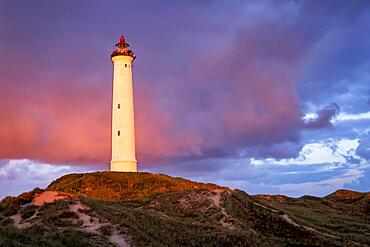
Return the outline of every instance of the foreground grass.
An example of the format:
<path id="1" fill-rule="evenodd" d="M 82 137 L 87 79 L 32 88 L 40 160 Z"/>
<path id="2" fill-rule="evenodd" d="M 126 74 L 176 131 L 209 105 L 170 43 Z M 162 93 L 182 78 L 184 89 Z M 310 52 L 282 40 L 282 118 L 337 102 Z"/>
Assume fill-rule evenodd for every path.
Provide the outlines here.
<path id="1" fill-rule="evenodd" d="M 206 220 L 201 212 L 193 211 L 191 212 L 186 209 L 176 206 L 176 201 L 166 201 L 166 204 L 161 204 L 156 207 L 150 203 L 157 199 L 129 202 L 125 201 L 111 202 L 94 200 L 89 198 L 83 198 L 84 202 L 88 204 L 92 210 L 114 224 L 119 226 L 120 230 L 130 235 L 135 246 L 265 246 L 265 244 L 249 232 L 237 231 L 233 231 L 226 229 L 220 225 L 216 224 L 218 211 L 214 210 L 214 214 L 209 212 L 209 221 Z"/>
<path id="2" fill-rule="evenodd" d="M 79 218 L 75 213 L 68 210 L 69 205 L 69 201 L 58 200 L 53 203 L 46 204 L 40 207 L 26 206 L 18 210 L 21 215 L 23 220 L 28 220 L 29 226 L 20 229 L 15 227 L 11 218 L 0 214 L 0 246 L 3 247 L 20 246 L 37 247 L 41 246 L 50 247 L 54 246 L 59 247 L 66 246 L 70 247 L 107 246 L 111 246 L 106 238 L 104 238 L 86 232 L 80 229 L 82 224 L 81 220 L 76 220 Z M 33 212 L 31 216 L 23 217 L 25 215 L 29 214 L 29 212 Z"/>
<path id="3" fill-rule="evenodd" d="M 87 197 L 82 199 L 97 214 L 107 219 L 115 225 L 119 226 L 120 230 L 132 237 L 132 243 L 136 246 L 350 246 L 352 244 L 343 242 L 313 233 L 302 228 L 298 228 L 282 220 L 279 213 L 254 204 L 252 198 L 243 192 L 235 191 L 229 193 L 225 191 L 222 195 L 223 199 L 223 206 L 230 217 L 234 219 L 233 228 L 224 227 L 220 222 L 220 210 L 199 199 L 206 192 L 202 190 L 194 191 L 167 192 L 149 198 L 132 201 L 121 201 L 111 202 L 95 200 Z M 187 198 L 192 198 L 193 194 L 199 197 L 191 202 L 192 208 L 185 207 L 180 202 Z"/>
<path id="4" fill-rule="evenodd" d="M 128 173 L 98 172 L 86 174 L 71 174 L 54 181 L 47 189 L 67 193 L 89 206 L 86 210 L 97 219 L 107 223 L 95 234 L 84 231 L 81 220 L 77 214 L 69 210 L 71 201 L 59 201 L 39 207 L 32 205 L 31 200 L 40 189 L 25 193 L 17 197 L 8 197 L 0 202 L 0 246 L 111 246 L 109 239 L 113 231 L 119 231 L 126 237 L 131 246 L 266 246 L 370 246 L 369 205 L 369 198 L 350 194 L 344 202 L 339 195 L 328 198 L 305 197 L 297 199 L 280 196 L 252 197 L 242 191 L 232 190 L 214 185 L 198 183 L 183 179 L 145 173 Z M 12 219 L 16 213 L 29 226 L 22 229 L 15 228 Z"/>
<path id="5" fill-rule="evenodd" d="M 365 245 L 370 245 L 370 199 L 364 198 L 355 202 L 335 201 L 325 198 L 320 198 L 306 196 L 298 199 L 288 198 L 284 200 L 264 200 L 259 197 L 258 201 L 266 206 L 271 207 L 286 213 L 297 222 L 306 226 L 316 229 L 322 233 L 331 235 L 350 245 L 354 242 Z"/>
<path id="6" fill-rule="evenodd" d="M 73 247 L 80 247 L 97 246 L 94 242 L 90 240 L 91 236 L 82 231 L 75 229 L 70 227 L 66 229 L 52 229 L 42 224 L 35 224 L 28 228 L 22 229 L 15 228 L 12 224 L 8 224 L 0 228 L 0 246 L 4 247 L 19 246 L 40 247 L 38 246 L 53 247 L 60 247 L 64 246 Z"/>

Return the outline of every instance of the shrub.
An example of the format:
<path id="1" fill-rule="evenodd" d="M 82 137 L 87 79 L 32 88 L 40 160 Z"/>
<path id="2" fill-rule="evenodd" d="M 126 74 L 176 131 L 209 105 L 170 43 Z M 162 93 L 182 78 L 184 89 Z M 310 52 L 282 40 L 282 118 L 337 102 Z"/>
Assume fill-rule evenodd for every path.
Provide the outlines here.
<path id="1" fill-rule="evenodd" d="M 110 236 L 112 234 L 113 228 L 111 225 L 104 225 L 100 227 L 99 230 L 102 234 L 106 236 Z"/>
<path id="2" fill-rule="evenodd" d="M 13 224 L 13 220 L 12 219 L 7 217 L 3 217 L 0 221 L 0 226 L 5 227 L 3 226 L 8 226 Z"/>
<path id="3" fill-rule="evenodd" d="M 8 205 L 2 212 L 3 215 L 7 217 L 10 216 L 17 214 L 18 210 L 18 207 L 14 205 Z"/>
<path id="4" fill-rule="evenodd" d="M 20 213 L 21 213 L 22 220 L 23 219 L 27 219 L 33 216 L 36 212 L 37 206 L 28 206 L 23 209 L 22 209 Z"/>

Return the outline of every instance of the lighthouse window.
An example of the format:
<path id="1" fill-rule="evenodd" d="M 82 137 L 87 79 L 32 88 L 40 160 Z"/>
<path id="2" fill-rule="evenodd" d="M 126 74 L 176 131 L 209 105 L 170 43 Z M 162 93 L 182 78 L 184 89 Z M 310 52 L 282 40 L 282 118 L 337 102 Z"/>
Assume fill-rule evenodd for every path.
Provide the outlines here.
<path id="1" fill-rule="evenodd" d="M 120 136 L 120 131 L 118 129 L 118 136 Z"/>
<path id="2" fill-rule="evenodd" d="M 125 67 L 127 67 L 127 64 L 125 64 Z"/>
<path id="3" fill-rule="evenodd" d="M 120 109 L 120 104 L 118 104 L 118 109 Z"/>

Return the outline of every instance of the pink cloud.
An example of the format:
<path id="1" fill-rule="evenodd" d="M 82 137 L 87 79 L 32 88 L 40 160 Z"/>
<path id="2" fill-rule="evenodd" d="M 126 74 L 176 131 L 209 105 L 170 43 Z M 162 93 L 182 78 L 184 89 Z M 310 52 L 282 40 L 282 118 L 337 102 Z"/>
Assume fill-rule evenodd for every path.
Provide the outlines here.
<path id="1" fill-rule="evenodd" d="M 196 35 L 187 41 L 184 33 L 173 31 L 166 41 L 171 47 L 163 47 L 162 39 L 152 39 L 150 45 L 144 47 L 145 53 L 135 63 L 139 69 L 135 69 L 135 108 L 137 148 L 138 158 L 149 162 L 154 159 L 179 158 L 233 153 L 251 147 L 261 147 L 261 153 L 280 143 L 299 141 L 300 130 L 306 127 L 302 121 L 301 103 L 296 91 L 306 57 L 322 34 L 322 30 L 317 30 L 300 18 L 299 9 L 282 3 L 278 10 L 272 7 L 261 8 L 263 15 L 256 8 L 251 20 L 235 25 L 232 30 L 225 26 L 221 29 L 229 35 L 220 35 L 218 28 L 211 29 L 203 35 Z M 8 52 L 6 61 L 0 57 L 0 117 L 0 158 L 26 158 L 59 163 L 96 163 L 109 162 L 110 150 L 111 64 L 106 60 L 95 61 L 95 50 L 100 44 L 100 39 L 92 39 L 82 50 L 80 45 L 75 45 L 75 38 L 68 39 L 68 46 L 59 43 L 61 50 L 57 49 L 59 40 L 54 38 L 53 43 L 43 41 L 45 50 L 31 49 L 20 52 L 16 49 Z M 191 33 L 194 23 L 186 22 L 186 34 Z M 108 52 L 99 49 L 99 57 Z M 159 35 L 165 36 L 167 30 L 163 29 Z M 30 64 L 29 57 L 37 57 Z M 181 39 L 181 50 L 178 44 Z M 158 60 L 159 54 L 163 59 Z"/>

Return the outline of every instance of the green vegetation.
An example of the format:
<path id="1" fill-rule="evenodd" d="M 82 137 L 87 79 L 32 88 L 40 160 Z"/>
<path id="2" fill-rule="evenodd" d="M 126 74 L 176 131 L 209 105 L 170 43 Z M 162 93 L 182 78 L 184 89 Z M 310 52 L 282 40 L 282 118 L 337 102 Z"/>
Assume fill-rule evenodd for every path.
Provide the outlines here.
<path id="1" fill-rule="evenodd" d="M 298 223 L 302 224 L 308 227 L 312 227 L 322 233 L 330 235 L 343 241 L 347 244 L 354 242 L 362 244 L 370 245 L 370 212 L 369 208 L 370 204 L 370 199 L 365 193 L 349 192 L 346 194 L 342 191 L 339 193 L 334 193 L 327 197 L 321 198 L 308 196 L 304 196 L 297 199 L 289 198 L 289 200 L 281 200 L 267 199 L 262 196 L 256 196 L 255 199 L 266 206 L 279 210 L 287 214 Z M 354 195 L 354 193 L 359 194 L 363 195 Z"/>
<path id="2" fill-rule="evenodd" d="M 40 225 L 34 225 L 29 228 L 23 229 L 18 229 L 12 226 L 1 228 L 0 233 L 0 246 L 4 247 L 23 246 L 32 246 L 37 247 L 41 246 L 50 247 L 60 247 L 64 246 L 71 247 L 85 247 L 94 246 L 95 243 L 89 240 L 90 235 L 86 234 L 85 232 L 73 229 L 62 230 L 56 231 L 48 231 L 48 229 Z M 101 245 L 104 246 L 109 246 L 107 245 Z"/>
<path id="3" fill-rule="evenodd" d="M 28 206 L 20 210 L 23 220 L 30 219 L 29 215 L 33 212 L 34 217 L 35 218 L 28 222 L 30 227 L 18 228 L 14 227 L 13 220 L 6 216 L 2 215 L 0 219 L 0 247 L 23 246 L 37 247 L 41 246 L 52 247 L 56 246 L 59 247 L 65 246 L 76 247 L 101 246 L 105 247 L 110 245 L 108 240 L 87 232 L 80 229 L 82 223 L 77 214 L 68 210 L 69 206 L 69 201 L 58 200 L 53 203 L 46 204 L 40 207 L 32 206 Z"/>
<path id="4" fill-rule="evenodd" d="M 113 246 L 109 240 L 113 233 L 121 232 L 132 246 L 291 246 L 370 246 L 370 194 L 342 191 L 323 198 L 307 196 L 296 199 L 280 195 L 274 196 L 265 195 L 251 196 L 242 191 L 225 188 L 210 184 L 202 184 L 179 178 L 174 178 L 164 175 L 144 173 L 99 172 L 86 174 L 73 174 L 64 176 L 50 184 L 47 190 L 54 190 L 72 195 L 72 199 L 60 200 L 38 207 L 30 204 L 35 194 L 43 191 L 39 189 L 15 197 L 8 197 L 0 202 L 0 246 Z M 88 231 L 85 226 L 90 223 L 98 225 L 94 231 Z M 17 229 L 13 224 L 17 220 L 22 227 Z M 87 206 L 75 208 L 82 203 Z M 89 217 L 82 220 L 81 215 Z"/>
<path id="5" fill-rule="evenodd" d="M 33 216 L 36 212 L 37 208 L 37 206 L 31 205 L 29 206 L 28 206 L 24 208 L 20 211 L 21 217 L 23 220 L 28 219 Z"/>
<path id="6" fill-rule="evenodd" d="M 0 213 L 5 216 L 10 216 L 16 214 L 22 205 L 24 205 L 28 203 L 31 203 L 36 194 L 43 192 L 40 188 L 36 188 L 32 190 L 33 191 L 23 193 L 20 195 L 16 197 L 9 196 L 3 199 L 0 203 Z"/>
<path id="7" fill-rule="evenodd" d="M 194 212 L 190 215 L 186 209 L 183 210 L 179 207 L 174 206 L 174 202 L 166 201 L 170 207 L 161 206 L 161 211 L 157 211 L 155 205 L 158 201 L 155 199 L 151 202 L 155 203 L 137 201 L 133 202 L 121 201 L 113 202 L 99 201 L 87 198 L 82 199 L 91 207 L 94 212 L 110 221 L 113 225 L 118 225 L 120 230 L 127 233 L 132 238 L 132 242 L 137 246 L 256 246 L 252 240 L 258 241 L 259 240 L 238 231 L 231 231 L 211 222 L 204 222 L 202 213 L 198 211 Z M 169 217 L 166 213 L 171 215 Z"/>
<path id="8" fill-rule="evenodd" d="M 170 191 L 176 191 L 200 188 L 209 189 L 216 189 L 221 187 L 211 184 L 198 183 L 181 178 L 175 178 L 161 174 L 140 173 L 118 172 L 94 172 L 96 173 L 74 174 L 66 175 L 51 183 L 46 189 L 75 195 L 82 195 L 102 200 L 125 200 L 140 199 L 159 193 Z"/>
<path id="9" fill-rule="evenodd" d="M 56 227 L 67 227 L 71 226 L 78 227 L 82 225 L 81 221 L 76 213 L 69 211 L 69 201 L 58 200 L 53 203 L 49 204 L 45 204 L 39 208 L 37 215 L 40 223 L 51 228 Z"/>
<path id="10" fill-rule="evenodd" d="M 113 228 L 111 225 L 103 225 L 103 226 L 99 228 L 99 231 L 106 236 L 110 236 L 112 234 Z"/>

